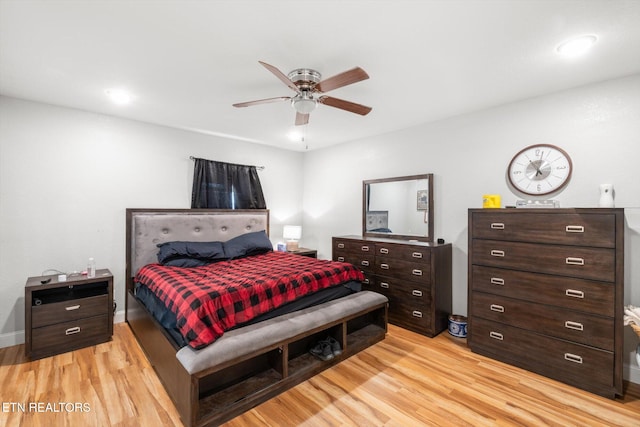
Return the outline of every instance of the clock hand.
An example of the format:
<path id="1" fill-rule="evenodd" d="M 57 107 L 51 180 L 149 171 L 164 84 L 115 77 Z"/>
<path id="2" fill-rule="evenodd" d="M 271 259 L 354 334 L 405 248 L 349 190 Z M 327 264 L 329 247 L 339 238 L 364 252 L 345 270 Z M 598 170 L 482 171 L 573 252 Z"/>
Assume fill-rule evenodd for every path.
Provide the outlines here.
<path id="1" fill-rule="evenodd" d="M 530 164 L 533 165 L 536 170 L 536 172 L 535 176 L 542 175 L 542 173 L 538 166 L 532 161 L 530 159 Z"/>

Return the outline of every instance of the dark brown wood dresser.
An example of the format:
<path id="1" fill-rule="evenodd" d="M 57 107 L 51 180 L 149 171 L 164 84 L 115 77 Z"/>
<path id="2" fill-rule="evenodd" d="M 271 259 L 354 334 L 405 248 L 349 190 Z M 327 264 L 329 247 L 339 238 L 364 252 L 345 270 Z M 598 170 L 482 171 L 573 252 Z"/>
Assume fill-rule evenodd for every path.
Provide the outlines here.
<path id="1" fill-rule="evenodd" d="M 381 293 L 389 299 L 388 322 L 424 335 L 433 337 L 448 327 L 448 316 L 451 312 L 451 287 L 452 249 L 451 244 L 443 244 L 357 236 L 332 237 L 332 260 L 348 262 L 360 267 L 366 277 L 363 288 Z"/>
<path id="2" fill-rule="evenodd" d="M 612 398 L 622 394 L 623 368 L 624 209 L 601 208 L 597 209 L 576 208 L 572 209 L 470 209 L 468 216 L 468 345 L 472 351 L 540 374 L 600 395 Z"/>

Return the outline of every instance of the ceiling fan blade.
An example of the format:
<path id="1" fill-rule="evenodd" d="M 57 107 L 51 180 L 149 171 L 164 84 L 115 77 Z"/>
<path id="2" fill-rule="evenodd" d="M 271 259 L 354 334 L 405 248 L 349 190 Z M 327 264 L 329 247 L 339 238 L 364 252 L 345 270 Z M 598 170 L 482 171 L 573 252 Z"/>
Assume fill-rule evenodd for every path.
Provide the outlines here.
<path id="1" fill-rule="evenodd" d="M 292 99 L 289 97 L 276 97 L 274 98 L 270 98 L 252 101 L 233 104 L 234 107 L 245 107 L 262 104 L 282 101 L 286 101 Z"/>
<path id="2" fill-rule="evenodd" d="M 309 114 L 296 113 L 295 125 L 297 126 L 304 125 L 308 124 L 309 118 Z"/>
<path id="3" fill-rule="evenodd" d="M 296 92 L 299 93 L 300 91 L 298 87 L 283 73 L 280 70 L 273 66 L 264 62 L 260 61 L 258 61 L 258 62 L 271 72 L 290 88 Z"/>
<path id="4" fill-rule="evenodd" d="M 328 78 L 319 82 L 314 89 L 320 92 L 326 92 L 348 85 L 364 80 L 368 79 L 369 75 L 360 67 L 356 67 L 352 69 Z"/>
<path id="5" fill-rule="evenodd" d="M 366 106 L 348 101 L 332 97 L 327 96 L 323 96 L 317 99 L 322 104 L 345 110 L 354 113 L 362 115 L 367 115 L 373 108 Z"/>

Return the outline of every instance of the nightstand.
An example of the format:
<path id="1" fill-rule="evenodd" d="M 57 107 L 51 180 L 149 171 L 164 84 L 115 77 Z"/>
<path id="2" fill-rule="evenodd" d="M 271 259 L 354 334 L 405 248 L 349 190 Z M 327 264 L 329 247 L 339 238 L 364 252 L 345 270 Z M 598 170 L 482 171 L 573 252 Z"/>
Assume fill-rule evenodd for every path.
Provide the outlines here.
<path id="1" fill-rule="evenodd" d="M 298 255 L 305 256 L 313 258 L 317 258 L 317 250 L 313 250 L 308 248 L 299 248 L 296 250 L 292 251 L 288 251 L 286 252 Z"/>
<path id="2" fill-rule="evenodd" d="M 79 276 L 68 277 L 66 281 L 58 281 L 58 275 L 29 277 L 25 286 L 25 353 L 28 358 L 37 359 L 109 341 L 113 333 L 113 276 L 108 269 L 98 269 L 94 278 Z"/>

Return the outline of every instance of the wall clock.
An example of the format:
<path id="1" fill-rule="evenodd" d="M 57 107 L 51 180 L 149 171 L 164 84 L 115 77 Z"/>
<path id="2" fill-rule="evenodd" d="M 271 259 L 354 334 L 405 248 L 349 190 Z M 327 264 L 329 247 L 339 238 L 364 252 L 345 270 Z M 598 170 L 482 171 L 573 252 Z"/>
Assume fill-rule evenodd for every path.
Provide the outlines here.
<path id="1" fill-rule="evenodd" d="M 507 172 L 509 181 L 516 190 L 527 195 L 542 196 L 558 191 L 568 184 L 572 171 L 572 163 L 568 154 L 557 146 L 546 144 L 536 144 L 523 149 L 514 156 L 509 165 Z"/>

